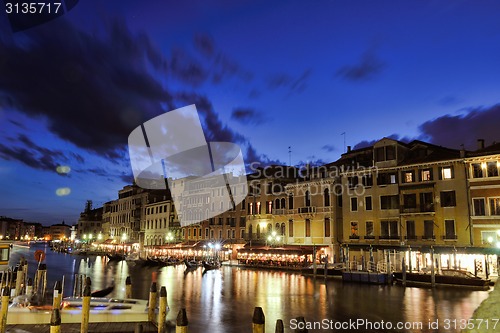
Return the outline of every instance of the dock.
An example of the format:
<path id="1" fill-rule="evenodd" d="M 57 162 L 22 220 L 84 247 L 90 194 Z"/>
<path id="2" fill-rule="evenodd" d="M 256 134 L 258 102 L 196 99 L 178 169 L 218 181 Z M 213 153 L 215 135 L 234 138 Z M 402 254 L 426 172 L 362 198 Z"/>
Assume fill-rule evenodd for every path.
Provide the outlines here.
<path id="1" fill-rule="evenodd" d="M 109 333 L 113 332 L 118 333 L 132 333 L 136 332 L 136 327 L 141 324 L 143 329 L 139 332 L 148 333 L 158 333 L 158 328 L 154 323 L 150 322 L 114 322 L 110 323 L 89 323 L 88 333 Z M 7 325 L 6 333 L 50 333 L 50 324 L 17 324 L 15 325 Z M 81 327 L 81 323 L 73 324 L 63 324 L 61 326 L 61 332 L 70 333 L 80 333 Z"/>

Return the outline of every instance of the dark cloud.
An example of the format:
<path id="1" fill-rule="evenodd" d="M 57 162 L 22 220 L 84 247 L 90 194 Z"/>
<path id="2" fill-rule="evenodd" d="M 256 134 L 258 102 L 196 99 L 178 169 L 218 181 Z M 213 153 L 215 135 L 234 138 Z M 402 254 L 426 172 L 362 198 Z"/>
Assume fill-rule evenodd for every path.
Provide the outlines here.
<path id="1" fill-rule="evenodd" d="M 215 44 L 213 38 L 206 34 L 198 33 L 194 35 L 194 45 L 196 49 L 197 50 L 203 55 L 209 58 L 213 57 L 216 51 L 215 48 Z"/>
<path id="2" fill-rule="evenodd" d="M 321 149 L 327 152 L 332 152 L 336 150 L 335 146 L 328 144 L 323 146 L 322 145 Z"/>
<path id="3" fill-rule="evenodd" d="M 241 107 L 233 109 L 233 110 L 231 114 L 231 119 L 232 119 L 239 122 L 243 124 L 258 125 L 265 123 L 267 120 L 265 116 L 263 114 L 256 110 L 251 108 L 250 108 Z"/>
<path id="4" fill-rule="evenodd" d="M 487 145 L 496 142 L 500 142 L 500 135 L 498 130 L 500 127 L 500 103 L 488 108 L 481 107 L 468 110 L 466 113 L 458 115 L 446 115 L 426 122 L 418 127 L 422 134 L 420 140 L 427 140 L 432 143 L 446 147 L 460 149 L 460 145 L 464 143 L 465 149 L 474 150 L 478 147 L 476 146 L 477 139 L 484 139 Z"/>
<path id="5" fill-rule="evenodd" d="M 76 153 L 72 152 L 70 152 L 70 155 L 78 162 L 82 164 L 85 162 L 85 159 L 80 155 Z"/>
<path id="6" fill-rule="evenodd" d="M 218 49 L 213 38 L 210 35 L 200 33 L 195 34 L 193 43 L 195 48 L 203 57 L 207 62 L 207 72 L 210 72 L 212 83 L 219 83 L 226 79 L 235 77 L 245 82 L 250 82 L 253 78 L 253 73 L 245 69 L 229 56 L 222 51 Z"/>
<path id="7" fill-rule="evenodd" d="M 20 35 L 10 35 L 5 31 L 0 39 L 0 106 L 7 105 L 33 117 L 41 116 L 47 119 L 49 129 L 61 138 L 73 143 L 78 147 L 94 151 L 113 159 L 122 158 L 121 151 L 116 150 L 126 144 L 128 135 L 133 129 L 147 120 L 163 112 L 163 106 L 172 104 L 170 94 L 155 77 L 152 72 L 167 74 L 166 62 L 161 55 L 151 44 L 145 35 L 133 35 L 122 22 L 111 22 L 100 35 L 85 33 L 64 20 L 57 20 L 57 24 L 47 24 L 27 31 Z"/>
<path id="8" fill-rule="evenodd" d="M 377 138 L 379 139 L 371 140 L 364 140 L 354 145 L 353 149 L 359 149 L 372 146 L 377 142 L 383 138 Z M 392 134 L 388 136 L 385 137 L 387 138 L 407 143 L 411 141 L 412 141 L 412 139 L 407 137 L 401 137 L 400 135 L 396 134 Z"/>
<path id="9" fill-rule="evenodd" d="M 13 145 L 9 147 L 3 144 L 0 144 L 0 157 L 6 160 L 15 160 L 35 169 L 56 172 L 57 167 L 68 162 L 68 158 L 64 154 L 64 153 L 58 150 L 52 150 L 39 146 L 24 135 L 19 135 L 17 142 L 24 144 L 23 146 L 17 145 Z M 62 173 L 59 175 L 67 175 Z"/>
<path id="10" fill-rule="evenodd" d="M 174 48 L 172 51 L 171 58 L 170 67 L 172 74 L 178 79 L 183 82 L 193 86 L 198 86 L 205 82 L 209 78 L 209 73 L 199 61 L 193 57 L 190 56 L 185 50 L 178 48 Z"/>
<path id="11" fill-rule="evenodd" d="M 9 122 L 18 127 L 24 129 L 26 129 L 26 127 L 21 123 L 17 121 L 10 119 L 9 118 Z"/>
<path id="12" fill-rule="evenodd" d="M 338 69 L 336 75 L 348 80 L 355 81 L 362 81 L 369 80 L 373 78 L 377 75 L 385 68 L 386 64 L 377 57 L 373 49 L 368 49 L 362 56 L 359 63 L 351 65 L 345 65 Z"/>
<path id="13" fill-rule="evenodd" d="M 275 89 L 282 88 L 287 89 L 289 93 L 300 93 L 304 91 L 307 87 L 307 81 L 312 72 L 311 68 L 306 70 L 296 77 L 290 75 L 286 73 L 278 73 L 270 76 L 267 80 L 268 85 L 270 89 Z"/>

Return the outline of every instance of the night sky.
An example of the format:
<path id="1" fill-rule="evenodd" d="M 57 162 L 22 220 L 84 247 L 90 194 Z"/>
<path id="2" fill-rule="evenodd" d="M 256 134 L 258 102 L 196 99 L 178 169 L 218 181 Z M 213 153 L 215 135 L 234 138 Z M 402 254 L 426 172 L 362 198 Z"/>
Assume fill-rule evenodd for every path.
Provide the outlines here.
<path id="1" fill-rule="evenodd" d="M 88 198 L 97 206 L 117 197 L 117 191 L 132 181 L 126 140 L 131 131 L 145 121 L 170 110 L 195 103 L 202 119 L 207 141 L 229 141 L 241 145 L 246 162 L 289 163 L 288 146 L 292 148 L 291 161 L 293 165 L 332 162 L 344 152 L 344 131 L 347 146 L 362 147 L 385 136 L 405 141 L 418 139 L 453 148 L 475 149 L 477 138 L 484 138 L 487 144 L 500 140 L 500 1 L 242 1 L 100 1 L 81 1 L 68 13 L 50 22 L 19 32 L 13 32 L 3 10 L 0 15 L 0 215 L 49 224 L 62 222 L 75 223 Z"/>

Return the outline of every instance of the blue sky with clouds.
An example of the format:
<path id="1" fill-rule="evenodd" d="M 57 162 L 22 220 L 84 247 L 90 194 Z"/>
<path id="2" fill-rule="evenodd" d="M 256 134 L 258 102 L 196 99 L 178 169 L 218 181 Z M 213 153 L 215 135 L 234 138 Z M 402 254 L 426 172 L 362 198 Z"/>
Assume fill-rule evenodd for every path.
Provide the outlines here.
<path id="1" fill-rule="evenodd" d="M 344 150 L 344 131 L 347 145 L 360 146 L 388 135 L 408 141 L 415 138 L 450 147 L 474 149 L 476 138 L 484 138 L 488 144 L 499 140 L 500 110 L 500 26 L 498 1 L 192 1 L 101 1 L 86 0 L 78 3 L 71 11 L 52 21 L 23 31 L 13 32 L 4 13 L 0 13 L 0 180 L 1 193 L 0 214 L 48 224 L 62 221 L 75 222 L 87 199 L 93 199 L 96 206 L 115 198 L 119 189 L 132 180 L 127 149 L 127 135 L 143 122 L 169 110 L 196 103 L 208 141 L 230 141 L 241 145 L 247 162 L 289 163 L 288 146 L 292 147 L 292 164 L 335 161 Z M 57 173 L 57 166 L 71 167 L 68 174 Z M 62 197 L 55 194 L 60 188 L 67 189 Z"/>

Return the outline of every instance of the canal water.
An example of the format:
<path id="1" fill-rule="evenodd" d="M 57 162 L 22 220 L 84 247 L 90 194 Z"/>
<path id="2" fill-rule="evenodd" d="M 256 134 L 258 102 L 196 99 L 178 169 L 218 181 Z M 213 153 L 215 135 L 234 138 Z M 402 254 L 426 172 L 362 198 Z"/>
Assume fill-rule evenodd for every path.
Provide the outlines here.
<path id="1" fill-rule="evenodd" d="M 422 288 L 403 288 L 399 286 L 380 286 L 343 283 L 339 280 L 327 280 L 303 276 L 297 273 L 266 271 L 224 266 L 220 270 L 210 271 L 203 274 L 201 269 L 186 274 L 183 266 L 157 268 L 151 267 L 140 267 L 124 261 L 110 263 L 105 257 L 97 256 L 88 257 L 53 252 L 45 245 L 38 244 L 29 248 L 13 247 L 10 264 L 15 265 L 23 255 L 29 262 L 29 276 L 34 276 L 37 264 L 34 258 L 34 252 L 40 249 L 45 251 L 48 276 L 48 290 L 52 289 L 55 282 L 65 276 L 64 294 L 68 295 L 72 292 L 74 274 L 85 274 L 92 278 L 92 290 L 102 289 L 114 282 L 117 287 L 110 296 L 125 297 L 125 278 L 130 275 L 133 286 L 133 297 L 147 299 L 153 275 L 156 275 L 158 286 L 166 286 L 170 311 L 166 319 L 174 321 L 179 309 L 186 308 L 190 332 L 215 332 L 219 333 L 250 332 L 254 306 L 260 306 L 264 309 L 267 331 L 273 331 L 276 319 L 283 319 L 286 333 L 297 327 L 295 317 L 303 316 L 312 325 L 317 325 L 308 332 L 346 331 L 369 332 L 460 332 L 460 320 L 467 320 L 478 306 L 488 295 L 489 291 L 479 291 L 451 288 L 426 289 Z M 407 329 L 398 329 L 397 325 L 406 325 Z"/>

